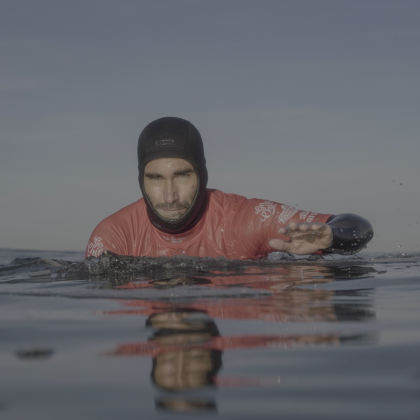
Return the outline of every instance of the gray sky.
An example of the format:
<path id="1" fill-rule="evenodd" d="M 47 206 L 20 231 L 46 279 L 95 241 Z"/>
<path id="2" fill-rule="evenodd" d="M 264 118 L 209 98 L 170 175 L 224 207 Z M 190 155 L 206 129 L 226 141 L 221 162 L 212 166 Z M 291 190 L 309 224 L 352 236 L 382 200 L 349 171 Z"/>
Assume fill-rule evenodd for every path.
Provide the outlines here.
<path id="1" fill-rule="evenodd" d="M 70 250 L 84 249 L 92 229 L 104 218 L 141 197 L 137 179 L 136 145 L 139 134 L 147 123 L 163 116 L 177 116 L 190 120 L 202 133 L 208 163 L 210 188 L 295 205 L 302 209 L 328 213 L 354 212 L 370 219 L 376 233 L 370 251 L 419 251 L 420 175 L 419 163 L 420 67 L 420 2 L 403 0 L 295 1 L 172 0 L 130 1 L 88 0 L 58 1 L 4 0 L 0 16 L 0 112 L 1 124 L 0 175 L 0 247 Z"/>

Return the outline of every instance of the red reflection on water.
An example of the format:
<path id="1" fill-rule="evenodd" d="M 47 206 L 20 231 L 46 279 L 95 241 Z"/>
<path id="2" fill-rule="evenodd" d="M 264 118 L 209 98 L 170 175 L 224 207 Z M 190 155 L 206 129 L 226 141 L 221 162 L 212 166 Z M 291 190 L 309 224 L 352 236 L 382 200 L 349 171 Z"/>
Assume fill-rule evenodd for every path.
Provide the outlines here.
<path id="1" fill-rule="evenodd" d="M 285 349 L 296 346 L 308 346 L 320 344 L 339 344 L 339 339 L 337 334 L 302 334 L 300 335 L 249 335 L 221 337 L 222 336 L 213 337 L 203 342 L 164 343 L 155 341 L 127 343 L 119 345 L 115 351 L 105 353 L 110 356 L 149 356 L 156 357 L 164 353 L 184 351 L 190 349 L 204 349 L 221 351 L 256 348 L 283 348 Z"/>
<path id="2" fill-rule="evenodd" d="M 121 289 L 173 289 L 175 293 L 177 286 L 194 285 L 216 289 L 236 288 L 238 297 L 202 298 L 188 303 L 189 308 L 199 311 L 203 311 L 213 318 L 236 319 L 252 319 L 275 322 L 294 321 L 306 322 L 335 321 L 335 313 L 330 301 L 334 295 L 333 291 L 318 289 L 303 289 L 296 287 L 305 284 L 330 282 L 334 280 L 329 267 L 305 266 L 290 266 L 264 269 L 257 267 L 248 267 L 244 275 L 230 275 L 224 272 L 223 276 L 201 277 L 178 277 L 148 281 L 141 281 L 131 282 L 116 288 Z M 180 308 L 186 305 L 163 301 L 139 300 L 118 300 L 122 307 L 131 308 L 114 311 L 104 311 L 103 314 L 112 315 L 144 315 L 149 316 L 154 313 Z M 257 297 L 242 297 L 250 289 L 263 291 L 270 295 L 263 294 Z"/>

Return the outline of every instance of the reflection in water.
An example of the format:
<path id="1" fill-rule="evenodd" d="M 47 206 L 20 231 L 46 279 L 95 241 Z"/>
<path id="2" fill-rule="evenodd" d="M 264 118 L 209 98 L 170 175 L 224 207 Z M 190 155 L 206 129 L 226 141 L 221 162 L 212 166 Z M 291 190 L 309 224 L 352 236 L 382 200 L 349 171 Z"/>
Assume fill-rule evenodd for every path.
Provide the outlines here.
<path id="1" fill-rule="evenodd" d="M 149 282 L 150 285 L 157 289 L 167 289 L 172 288 L 177 286 L 196 285 L 207 285 L 211 284 L 211 281 L 205 278 L 191 277 L 178 277 L 174 278 L 170 278 L 158 280 L 154 280 Z M 118 288 L 126 288 L 122 286 Z"/>
<path id="2" fill-rule="evenodd" d="M 171 396 L 158 397 L 155 401 L 156 409 L 179 412 L 216 410 L 216 403 L 212 397 L 189 398 L 188 391 L 200 389 L 205 391 L 218 386 L 265 386 L 280 382 L 280 378 L 219 377 L 223 352 L 254 348 L 287 349 L 297 346 L 338 345 L 350 342 L 373 343 L 377 336 L 364 333 L 346 335 L 336 332 L 272 335 L 251 334 L 222 337 L 214 319 L 218 318 L 243 319 L 256 319 L 274 322 L 341 322 L 346 321 L 361 322 L 375 317 L 368 289 L 339 291 L 318 289 L 307 289 L 297 287 L 306 284 L 316 284 L 371 276 L 371 268 L 359 267 L 353 271 L 341 268 L 321 267 L 288 266 L 262 272 L 260 268 L 250 267 L 243 273 L 213 273 L 205 278 L 180 276 L 140 282 L 132 282 L 116 287 L 127 289 L 151 288 L 164 289 L 187 286 L 219 288 L 238 288 L 238 297 L 188 300 L 188 303 L 156 300 L 120 300 L 121 305 L 130 309 L 102 312 L 111 315 L 147 315 L 146 326 L 154 329 L 153 333 L 147 342 L 121 343 L 115 350 L 108 352 L 108 356 L 148 356 L 152 358 L 151 380 L 161 392 L 171 392 Z M 258 297 L 243 297 L 248 288 L 270 292 Z"/>
<path id="3" fill-rule="evenodd" d="M 157 351 L 153 354 L 152 363 L 151 380 L 161 390 L 177 393 L 190 390 L 214 386 L 217 374 L 222 365 L 222 353 L 219 349 L 206 348 L 203 344 L 220 335 L 215 322 L 204 313 L 186 308 L 182 309 L 152 314 L 145 323 L 155 330 L 149 341 Z M 158 398 L 154 401 L 156 408 L 177 412 L 190 412 L 216 410 L 216 402 L 211 398 L 192 399 L 184 397 Z"/>
<path id="4" fill-rule="evenodd" d="M 54 351 L 53 349 L 49 348 L 30 347 L 32 348 L 23 349 L 19 350 L 16 351 L 16 356 L 20 358 L 20 359 L 37 360 L 42 360 L 48 358 L 53 355 Z"/>
<path id="5" fill-rule="evenodd" d="M 150 341 L 156 351 L 154 356 L 151 377 L 152 381 L 162 389 L 170 391 L 180 391 L 214 385 L 214 379 L 222 364 L 221 351 L 203 346 L 204 343 L 210 342 L 212 338 L 220 336 L 216 324 L 203 313 L 186 309 L 154 314 L 148 318 L 146 324 L 154 327 L 155 331 Z"/>
<path id="6" fill-rule="evenodd" d="M 186 413 L 190 412 L 211 411 L 216 411 L 216 402 L 212 399 L 197 399 L 175 398 L 157 398 L 155 401 L 155 405 L 156 409 L 168 411 L 173 412 L 182 412 Z"/>
<path id="7" fill-rule="evenodd" d="M 183 287 L 203 287 L 215 289 L 228 289 L 237 291 L 237 297 L 211 299 L 196 299 L 187 306 L 198 311 L 203 311 L 214 318 L 243 319 L 255 319 L 273 322 L 327 322 L 364 321 L 372 319 L 375 315 L 372 306 L 369 289 L 336 291 L 321 289 L 306 289 L 299 286 L 370 277 L 375 270 L 370 267 L 335 267 L 290 265 L 285 267 L 264 268 L 264 272 L 260 267 L 247 267 L 244 273 L 224 273 L 212 272 L 206 277 L 186 277 L 180 276 L 147 281 L 136 281 L 116 286 L 117 289 L 167 289 Z M 144 315 L 148 316 L 156 311 L 160 311 L 182 306 L 172 302 L 145 300 L 120 300 L 121 305 L 129 309 L 105 312 L 109 314 Z M 246 297 L 249 289 L 265 292 L 259 297 Z"/>

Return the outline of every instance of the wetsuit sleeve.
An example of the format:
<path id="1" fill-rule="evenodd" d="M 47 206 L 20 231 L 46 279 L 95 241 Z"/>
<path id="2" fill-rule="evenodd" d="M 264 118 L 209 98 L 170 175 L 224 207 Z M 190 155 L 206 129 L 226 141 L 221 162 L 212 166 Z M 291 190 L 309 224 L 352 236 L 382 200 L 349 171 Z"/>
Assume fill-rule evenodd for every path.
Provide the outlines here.
<path id="1" fill-rule="evenodd" d="M 241 241 L 243 245 L 243 255 L 246 249 L 250 250 L 247 254 L 247 258 L 257 258 L 262 257 L 275 250 L 268 245 L 270 239 L 278 239 L 289 240 L 287 236 L 279 234 L 278 230 L 291 222 L 302 223 L 306 222 L 311 223 L 318 222 L 325 223 L 333 216 L 330 214 L 324 214 L 308 211 L 301 210 L 287 205 L 270 201 L 266 201 L 255 199 L 250 199 L 243 202 L 235 218 L 236 231 L 240 232 Z"/>
<path id="2" fill-rule="evenodd" d="M 347 213 L 329 217 L 327 224 L 332 228 L 333 234 L 333 244 L 328 248 L 322 252 L 326 253 L 354 254 L 362 250 L 373 237 L 373 228 L 370 222 L 362 217 L 354 214 Z"/>

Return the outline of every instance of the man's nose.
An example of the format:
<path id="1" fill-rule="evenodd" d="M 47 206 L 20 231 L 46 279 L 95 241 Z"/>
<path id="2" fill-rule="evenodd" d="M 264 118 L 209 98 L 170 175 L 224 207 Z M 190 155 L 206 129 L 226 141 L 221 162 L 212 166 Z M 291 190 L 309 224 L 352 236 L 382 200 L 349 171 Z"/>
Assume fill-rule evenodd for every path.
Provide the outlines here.
<path id="1" fill-rule="evenodd" d="M 164 201 L 169 204 L 171 204 L 179 200 L 179 195 L 175 183 L 169 180 L 168 181 L 165 185 L 164 194 Z"/>

